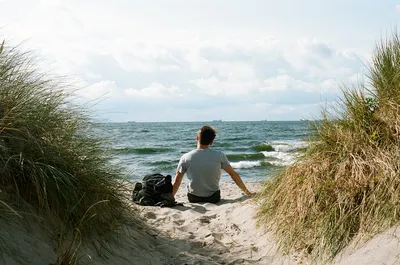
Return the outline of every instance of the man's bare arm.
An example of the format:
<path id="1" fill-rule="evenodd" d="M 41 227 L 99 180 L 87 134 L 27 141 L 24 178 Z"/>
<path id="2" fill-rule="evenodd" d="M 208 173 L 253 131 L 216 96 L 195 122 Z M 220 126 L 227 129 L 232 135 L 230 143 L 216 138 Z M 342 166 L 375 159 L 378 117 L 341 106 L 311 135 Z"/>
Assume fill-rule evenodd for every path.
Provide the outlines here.
<path id="1" fill-rule="evenodd" d="M 175 178 L 175 180 L 173 186 L 173 191 L 172 193 L 174 197 L 177 192 L 181 184 L 184 174 L 184 173 L 177 172 Z"/>
<path id="2" fill-rule="evenodd" d="M 254 195 L 255 193 L 249 191 L 242 180 L 238 173 L 229 165 L 223 169 L 230 175 L 232 179 L 236 184 L 244 193 L 246 195 Z"/>

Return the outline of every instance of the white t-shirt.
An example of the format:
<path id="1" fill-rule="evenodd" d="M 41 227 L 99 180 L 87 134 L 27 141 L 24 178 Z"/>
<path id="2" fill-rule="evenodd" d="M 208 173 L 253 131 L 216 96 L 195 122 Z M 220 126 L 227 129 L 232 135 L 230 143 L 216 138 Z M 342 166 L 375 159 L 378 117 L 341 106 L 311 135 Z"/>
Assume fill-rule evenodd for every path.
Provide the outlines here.
<path id="1" fill-rule="evenodd" d="M 196 149 L 183 155 L 180 160 L 178 166 L 177 171 L 181 173 L 187 173 L 187 176 L 190 182 L 188 186 L 188 193 L 201 197 L 208 197 L 210 196 L 219 189 L 219 183 L 221 175 L 221 170 L 228 166 L 229 162 L 226 156 L 223 152 L 208 148 L 204 149 Z"/>

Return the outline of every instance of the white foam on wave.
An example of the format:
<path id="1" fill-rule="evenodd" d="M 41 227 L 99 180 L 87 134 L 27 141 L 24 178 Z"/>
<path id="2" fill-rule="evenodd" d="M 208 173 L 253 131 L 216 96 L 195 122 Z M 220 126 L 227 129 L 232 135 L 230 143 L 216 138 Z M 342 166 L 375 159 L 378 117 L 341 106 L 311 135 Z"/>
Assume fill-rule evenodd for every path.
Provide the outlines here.
<path id="1" fill-rule="evenodd" d="M 304 148 L 308 146 L 308 142 L 304 141 L 290 140 L 282 140 L 278 141 L 265 142 L 270 145 L 274 148 L 275 151 L 262 151 L 261 153 L 265 156 L 266 160 L 264 161 L 276 166 L 289 166 L 293 164 L 301 153 L 295 151 L 300 148 Z M 247 168 L 257 167 L 261 166 L 262 161 L 240 161 L 238 162 L 231 162 L 231 166 L 236 169 L 240 169 Z"/>
<path id="2" fill-rule="evenodd" d="M 275 151 L 269 152 L 263 151 L 264 156 L 277 159 L 276 161 L 267 161 L 274 165 L 285 166 L 290 165 L 294 163 L 295 159 L 298 155 L 298 153 L 288 153 Z"/>
<path id="3" fill-rule="evenodd" d="M 276 151 L 285 152 L 289 152 L 294 151 L 300 148 L 304 148 L 307 147 L 308 143 L 305 141 L 288 140 L 286 141 L 273 141 L 270 143 L 271 145 L 275 150 Z"/>
<path id="4" fill-rule="evenodd" d="M 240 161 L 238 162 L 232 162 L 230 163 L 232 167 L 236 169 L 249 168 L 261 166 L 261 162 L 259 161 Z"/>
<path id="5" fill-rule="evenodd" d="M 270 163 L 277 166 L 287 166 L 292 165 L 300 154 L 299 152 L 293 152 L 300 148 L 304 148 L 308 146 L 308 142 L 304 141 L 292 140 L 281 140 L 279 141 L 273 141 L 268 143 L 273 147 L 275 151 L 267 152 L 268 151 L 263 151 L 264 156 L 268 158 L 272 158 L 277 159 L 272 161 L 267 161 Z"/>
<path id="6" fill-rule="evenodd" d="M 269 163 L 273 164 L 271 165 L 280 166 L 289 166 L 293 164 L 294 162 L 294 160 L 290 160 L 292 161 L 269 161 Z"/>

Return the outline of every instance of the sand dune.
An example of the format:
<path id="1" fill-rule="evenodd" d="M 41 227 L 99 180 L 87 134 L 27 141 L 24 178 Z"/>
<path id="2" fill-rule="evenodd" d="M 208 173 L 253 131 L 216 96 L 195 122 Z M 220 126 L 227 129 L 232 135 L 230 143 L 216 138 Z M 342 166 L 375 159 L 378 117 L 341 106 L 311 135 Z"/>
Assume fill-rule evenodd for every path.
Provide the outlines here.
<path id="1" fill-rule="evenodd" d="M 181 188 L 176 197 L 178 202 L 182 202 L 183 206 L 168 208 L 138 206 L 137 209 L 142 217 L 146 219 L 151 229 L 125 228 L 118 231 L 119 235 L 114 241 L 105 241 L 108 250 L 102 246 L 89 244 L 82 242 L 78 250 L 78 264 L 158 265 L 231 264 L 255 264 L 264 265 L 271 264 L 275 265 L 288 264 L 314 264 L 296 252 L 286 256 L 276 250 L 276 244 L 271 240 L 272 236 L 256 226 L 256 222 L 253 218 L 257 208 L 257 203 L 247 196 L 243 196 L 238 188 L 232 183 L 221 183 L 221 191 L 223 200 L 217 204 L 204 203 L 192 204 L 187 201 L 185 187 Z M 12 222 L 0 219 L 0 247 L 1 255 L 0 264 L 54 264 L 58 255 L 57 240 L 54 233 L 50 233 L 35 219 L 29 220 L 15 216 Z M 378 235 L 368 242 L 348 247 L 330 264 L 340 265 L 367 264 L 391 265 L 400 264 L 400 230 L 395 227 Z M 257 192 L 260 188 L 260 183 L 246 183 L 250 190 Z"/>

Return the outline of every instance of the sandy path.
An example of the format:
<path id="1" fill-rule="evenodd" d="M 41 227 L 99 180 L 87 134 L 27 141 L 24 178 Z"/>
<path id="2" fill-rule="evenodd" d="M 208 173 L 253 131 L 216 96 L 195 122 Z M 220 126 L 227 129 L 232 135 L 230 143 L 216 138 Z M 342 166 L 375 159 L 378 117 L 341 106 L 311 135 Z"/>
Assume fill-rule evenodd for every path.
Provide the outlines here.
<path id="1" fill-rule="evenodd" d="M 140 207 L 141 214 L 147 219 L 149 224 L 160 231 L 160 235 L 171 239 L 170 245 L 177 253 L 176 262 L 183 262 L 179 264 L 292 264 L 296 261 L 287 257 L 275 257 L 276 250 L 274 245 L 261 229 L 256 228 L 255 220 L 251 217 L 255 214 L 256 202 L 247 196 L 243 196 L 238 187 L 232 183 L 221 183 L 221 190 L 222 200 L 218 204 L 204 203 L 189 203 L 186 196 L 186 189 L 183 183 L 175 199 L 185 205 L 171 208 Z M 246 183 L 250 191 L 259 191 L 260 183 Z"/>
<path id="2" fill-rule="evenodd" d="M 129 228 L 117 230 L 119 236 L 112 241 L 105 240 L 107 250 L 103 246 L 82 243 L 77 250 L 78 264 L 87 265 L 107 265 L 111 264 L 124 265 L 143 265 L 244 264 L 274 265 L 291 264 L 314 264 L 295 254 L 289 255 L 283 255 L 277 251 L 276 244 L 271 240 L 272 236 L 256 226 L 256 222 L 253 218 L 258 206 L 256 202 L 247 196 L 243 196 L 234 183 L 221 183 L 222 201 L 216 205 L 208 203 L 189 203 L 186 197 L 185 188 L 182 187 L 175 199 L 185 205 L 169 208 L 136 206 L 133 210 L 138 211 L 152 229 L 141 229 L 136 226 Z M 54 264 L 58 254 L 57 241 L 35 218 L 26 218 L 12 217 L 8 220 L 0 217 L 0 264 Z M 398 225 L 376 236 L 367 242 L 351 246 L 343 250 L 331 264 L 339 265 L 368 264 L 391 265 L 400 264 L 400 230 Z M 250 190 L 259 191 L 260 183 L 246 183 Z"/>

